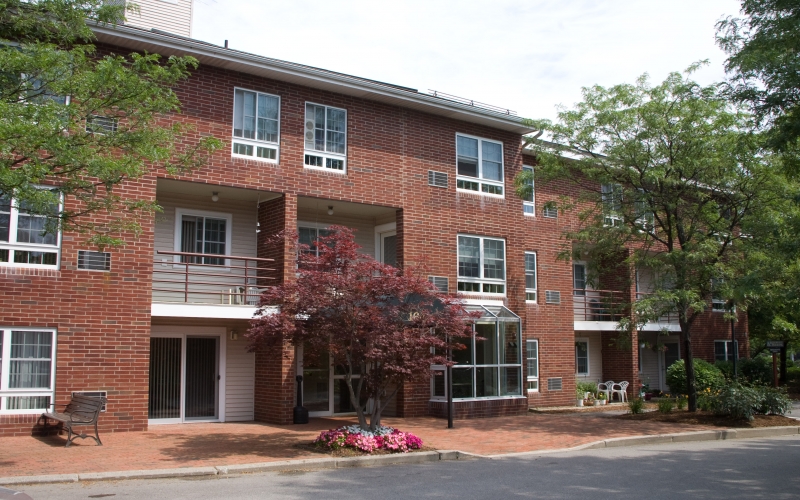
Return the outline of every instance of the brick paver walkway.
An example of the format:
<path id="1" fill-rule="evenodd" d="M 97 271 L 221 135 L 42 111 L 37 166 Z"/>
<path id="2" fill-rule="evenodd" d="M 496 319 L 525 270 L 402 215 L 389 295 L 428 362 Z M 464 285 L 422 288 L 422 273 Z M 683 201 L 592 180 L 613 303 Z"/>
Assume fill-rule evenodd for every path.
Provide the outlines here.
<path id="1" fill-rule="evenodd" d="M 322 430 L 353 423 L 353 418 L 313 419 L 309 425 L 280 426 L 257 423 L 187 424 L 151 426 L 148 432 L 114 433 L 100 434 L 105 446 L 97 447 L 92 439 L 80 440 L 70 448 L 64 448 L 65 437 L 0 437 L 0 477 L 28 475 L 97 472 L 240 464 L 315 457 L 322 456 L 296 445 L 310 442 Z M 702 430 L 709 427 L 612 419 L 594 414 L 530 414 L 523 416 L 461 421 L 455 421 L 455 429 L 446 430 L 446 421 L 432 418 L 386 419 L 384 423 L 419 435 L 426 445 L 438 449 L 453 449 L 484 455 L 566 448 L 606 438 Z"/>

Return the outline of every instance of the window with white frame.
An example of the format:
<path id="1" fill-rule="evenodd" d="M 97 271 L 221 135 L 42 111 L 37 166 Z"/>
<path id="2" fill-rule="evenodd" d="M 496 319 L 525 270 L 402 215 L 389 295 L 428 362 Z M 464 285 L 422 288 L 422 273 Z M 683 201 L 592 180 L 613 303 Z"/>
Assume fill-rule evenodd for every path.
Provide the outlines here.
<path id="1" fill-rule="evenodd" d="M 457 148 L 457 190 L 471 191 L 498 196 L 504 196 L 503 147 L 501 142 L 458 134 L 456 138 Z"/>
<path id="2" fill-rule="evenodd" d="M 576 296 L 585 296 L 586 292 L 587 278 L 586 267 L 586 263 L 573 263 L 573 294 Z"/>
<path id="3" fill-rule="evenodd" d="M 505 240 L 485 237 L 458 235 L 458 279 L 457 290 L 464 293 L 505 294 Z"/>
<path id="4" fill-rule="evenodd" d="M 346 172 L 346 146 L 347 114 L 346 110 L 313 103 L 306 103 L 304 139 L 305 146 L 304 163 L 306 167 L 342 172 Z"/>
<path id="5" fill-rule="evenodd" d="M 526 301 L 531 302 L 537 302 L 537 283 L 536 260 L 536 253 L 532 252 L 525 252 L 525 274 L 526 284 L 525 289 L 526 297 Z"/>
<path id="6" fill-rule="evenodd" d="M 32 266 L 58 267 L 60 251 L 60 233 L 47 230 L 48 217 L 57 216 L 60 207 L 56 204 L 51 205 L 44 214 L 32 211 L 30 205 L 24 202 L 19 202 L 9 195 L 0 193 L 0 265 L 27 267 Z"/>
<path id="7" fill-rule="evenodd" d="M 714 340 L 715 354 L 715 361 L 733 361 L 735 354 L 734 345 L 732 341 L 728 340 Z M 738 341 L 737 346 L 738 348 Z"/>
<path id="8" fill-rule="evenodd" d="M 589 374 L 589 343 L 588 339 L 576 339 L 575 346 L 576 374 L 585 376 Z"/>
<path id="9" fill-rule="evenodd" d="M 726 312 L 728 309 L 728 304 L 720 292 L 720 287 L 721 289 L 724 283 L 724 279 L 720 278 L 713 278 L 712 281 L 712 312 Z"/>
<path id="10" fill-rule="evenodd" d="M 535 216 L 535 198 L 534 181 L 532 177 L 534 172 L 533 167 L 529 166 L 523 166 L 523 171 L 531 173 L 531 180 L 527 183 L 530 187 L 530 192 L 528 196 L 523 199 L 523 204 L 524 214 L 526 215 Z"/>
<path id="11" fill-rule="evenodd" d="M 528 340 L 526 343 L 526 355 L 527 377 L 527 392 L 538 392 L 539 388 L 539 374 L 538 351 L 538 340 Z"/>
<path id="12" fill-rule="evenodd" d="M 318 238 L 327 236 L 331 233 L 327 229 L 319 227 L 300 226 L 298 229 L 298 240 L 300 244 L 309 246 L 302 252 L 312 255 L 319 256 L 319 250 L 317 243 Z"/>
<path id="13" fill-rule="evenodd" d="M 178 208 L 176 212 L 175 245 L 175 251 L 184 252 L 190 254 L 230 255 L 232 224 L 232 218 L 231 214 L 191 210 Z M 205 257 L 201 255 L 181 255 L 176 257 L 176 261 L 210 265 L 226 265 L 226 259 L 221 257 Z"/>
<path id="14" fill-rule="evenodd" d="M 622 204 L 622 186 L 618 184 L 605 184 L 601 186 L 601 196 L 603 205 L 604 225 L 609 226 L 621 226 L 622 222 L 621 214 Z"/>
<path id="15" fill-rule="evenodd" d="M 50 408 L 53 403 L 55 378 L 54 367 L 56 344 L 55 330 L 34 328 L 0 327 L 0 414 L 14 414 L 39 413 Z"/>
<path id="16" fill-rule="evenodd" d="M 272 162 L 277 162 L 279 158 L 279 130 L 280 98 L 274 95 L 248 90 L 236 88 L 234 94 L 233 129 L 232 152 L 233 156 Z"/>
<path id="17" fill-rule="evenodd" d="M 86 120 L 85 130 L 90 133 L 103 135 L 107 134 L 111 134 L 117 131 L 118 125 L 118 118 L 98 115 L 91 115 Z"/>

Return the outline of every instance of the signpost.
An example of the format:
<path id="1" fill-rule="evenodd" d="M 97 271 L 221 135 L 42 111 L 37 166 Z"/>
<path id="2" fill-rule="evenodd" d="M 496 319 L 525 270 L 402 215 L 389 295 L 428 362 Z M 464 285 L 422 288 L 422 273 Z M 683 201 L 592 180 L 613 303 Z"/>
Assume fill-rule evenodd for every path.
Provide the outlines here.
<path id="1" fill-rule="evenodd" d="M 775 340 L 768 340 L 766 343 L 766 348 L 772 353 L 773 367 L 773 375 L 774 387 L 778 387 L 777 355 L 780 354 L 785 345 L 785 341 Z"/>

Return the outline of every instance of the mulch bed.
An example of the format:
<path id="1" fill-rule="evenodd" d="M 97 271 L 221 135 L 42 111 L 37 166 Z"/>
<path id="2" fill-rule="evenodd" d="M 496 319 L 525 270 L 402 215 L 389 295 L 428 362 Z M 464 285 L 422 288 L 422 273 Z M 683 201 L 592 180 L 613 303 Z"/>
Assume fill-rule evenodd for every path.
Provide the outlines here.
<path id="1" fill-rule="evenodd" d="M 750 422 L 723 416 L 717 416 L 709 412 L 699 411 L 693 413 L 683 410 L 674 410 L 669 413 L 662 413 L 657 411 L 634 415 L 629 414 L 613 417 L 625 420 L 648 421 L 701 425 L 710 425 L 731 428 L 753 428 L 783 426 L 800 426 L 800 421 L 783 416 L 775 415 L 756 415 L 754 420 Z"/>

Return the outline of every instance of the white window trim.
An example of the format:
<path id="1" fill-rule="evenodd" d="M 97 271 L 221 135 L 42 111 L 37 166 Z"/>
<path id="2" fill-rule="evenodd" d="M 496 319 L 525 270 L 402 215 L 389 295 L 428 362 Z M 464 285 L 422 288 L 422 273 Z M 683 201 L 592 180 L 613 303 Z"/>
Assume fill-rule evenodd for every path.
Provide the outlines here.
<path id="1" fill-rule="evenodd" d="M 534 259 L 534 267 L 533 272 L 535 288 L 527 288 L 527 274 L 528 276 L 527 266 L 525 269 L 525 277 L 526 281 L 525 296 L 526 303 L 538 303 L 538 257 L 536 252 L 526 251 L 525 256 L 529 255 L 533 255 Z M 527 293 L 533 293 L 537 299 L 531 300 L 527 298 Z"/>
<path id="2" fill-rule="evenodd" d="M 348 113 L 346 109 L 314 102 L 310 101 L 305 101 L 303 108 L 303 144 L 304 148 L 303 163 L 304 168 L 312 170 L 330 172 L 343 175 L 347 175 L 348 165 L 347 159 L 348 145 Z M 312 150 L 305 147 L 305 133 L 306 109 L 308 104 L 324 107 L 326 110 L 326 123 L 327 121 L 327 109 L 330 108 L 343 111 L 345 114 L 345 130 L 344 134 L 345 138 L 344 144 L 345 154 L 340 154 L 323 151 Z M 324 166 L 321 167 L 305 164 L 305 155 L 307 154 L 321 157 L 325 160 L 330 159 L 343 161 L 343 169 L 341 170 L 328 168 Z M 327 134 L 327 123 L 325 130 Z"/>
<path id="3" fill-rule="evenodd" d="M 383 263 L 383 257 L 382 253 L 383 245 L 383 238 L 389 236 L 396 235 L 396 223 L 392 222 L 375 226 L 374 230 L 375 236 L 375 259 L 379 262 Z"/>
<path id="4" fill-rule="evenodd" d="M 715 362 L 719 360 L 716 359 L 716 347 L 717 343 L 723 343 L 725 350 L 725 361 L 729 361 L 728 357 L 732 359 L 735 354 L 735 349 L 732 353 L 728 351 L 728 346 L 733 342 L 729 339 L 725 340 L 714 340 L 714 344 L 715 348 L 714 350 Z M 738 339 L 736 343 L 738 347 Z M 731 345 L 732 349 L 734 347 Z"/>
<path id="5" fill-rule="evenodd" d="M 319 230 L 325 230 L 334 224 L 311 222 L 297 221 L 297 229 L 299 234 L 299 229 L 303 228 L 310 229 L 315 229 L 317 232 L 317 238 L 319 238 Z M 315 251 L 317 256 L 319 256 L 319 252 L 318 247 Z"/>
<path id="6" fill-rule="evenodd" d="M 619 189 L 619 194 L 620 198 L 619 203 L 622 204 L 622 186 L 619 184 L 603 184 L 601 187 L 601 198 L 603 205 L 603 222 L 605 227 L 618 227 L 622 225 L 622 217 L 615 213 L 607 211 L 607 205 L 606 197 L 609 193 L 613 197 L 615 190 Z M 610 187 L 611 191 L 605 192 L 606 186 Z M 613 199 L 609 201 L 613 202 Z"/>
<path id="7" fill-rule="evenodd" d="M 540 379 L 541 379 L 539 370 L 540 368 L 539 358 L 538 339 L 528 339 L 525 343 L 525 352 L 526 354 L 524 366 L 526 377 L 526 389 L 528 393 L 533 393 L 540 392 Z M 536 343 L 536 368 L 537 376 L 535 377 L 528 376 L 527 372 L 528 366 L 528 362 L 531 358 L 527 358 L 527 349 L 528 343 Z M 534 381 L 538 384 L 536 389 L 527 388 L 528 382 L 534 382 Z"/>
<path id="8" fill-rule="evenodd" d="M 456 288 L 458 295 L 483 295 L 501 297 L 505 297 L 507 293 L 507 269 L 508 255 L 506 241 L 504 238 L 500 238 L 458 233 L 456 241 L 457 258 L 456 265 L 456 275 L 457 277 Z M 480 277 L 481 278 L 461 277 L 458 273 L 458 260 L 460 256 L 458 253 L 458 239 L 459 237 L 480 238 L 480 252 L 479 267 L 481 275 L 483 275 L 484 259 L 484 240 L 503 241 L 504 259 L 504 275 L 502 280 Z M 458 291 L 458 282 L 477 283 L 481 285 L 481 290 L 477 292 Z M 483 292 L 483 284 L 503 285 L 503 293 Z"/>
<path id="9" fill-rule="evenodd" d="M 281 100 L 280 96 L 241 87 L 234 87 L 234 108 L 231 114 L 232 125 L 231 132 L 231 156 L 235 158 L 239 158 L 269 163 L 277 164 L 280 162 L 281 114 Z M 235 92 L 238 90 L 256 93 L 256 107 L 257 105 L 258 94 L 274 97 L 278 99 L 277 134 L 277 142 L 261 141 L 254 139 L 250 139 L 240 138 L 233 135 L 235 127 Z M 234 142 L 239 142 L 248 145 L 253 145 L 255 154 L 257 147 L 263 147 L 268 146 L 273 147 L 276 151 L 276 159 L 261 158 L 255 155 L 251 156 L 234 153 Z"/>
<path id="10" fill-rule="evenodd" d="M 12 415 L 27 414 L 41 414 L 43 409 L 6 410 L 6 397 L 30 396 L 32 397 L 45 396 L 50 396 L 50 410 L 55 407 L 55 382 L 57 343 L 57 330 L 53 328 L 21 327 L 8 327 L 0 326 L 0 335 L 5 336 L 2 343 L 2 351 L 0 357 L 3 361 L 0 376 L 0 415 L 8 414 Z M 51 348 L 50 385 L 49 389 L 39 390 L 26 388 L 18 389 L 9 389 L 8 384 L 10 371 L 11 331 L 25 331 L 52 332 Z"/>
<path id="11" fill-rule="evenodd" d="M 585 261 L 573 261 L 572 266 L 573 296 L 584 297 L 590 289 L 588 281 L 588 267 Z M 582 266 L 584 270 L 584 278 L 583 295 L 576 295 L 575 291 L 581 289 L 576 286 L 575 278 L 576 280 L 575 271 L 575 266 Z"/>
<path id="12" fill-rule="evenodd" d="M 17 201 L 15 197 L 11 196 L 11 201 L 9 221 L 9 242 L 0 242 L 0 249 L 9 250 L 9 262 L 0 262 L 0 267 L 32 268 L 35 269 L 60 269 L 62 236 L 61 231 L 56 232 L 56 245 L 51 245 L 27 243 L 16 243 L 17 234 L 19 210 L 17 206 Z M 13 252 L 17 250 L 23 251 L 56 253 L 56 265 L 46 264 L 14 263 Z M 63 210 L 63 197 L 62 196 L 58 204 L 58 214 Z M 55 186 L 34 186 L 38 189 L 51 189 Z"/>
<path id="13" fill-rule="evenodd" d="M 456 177 L 456 186 L 458 186 L 458 181 L 475 182 L 479 183 L 479 190 L 477 191 L 457 187 L 457 192 L 476 194 L 489 197 L 501 199 L 505 198 L 506 189 L 504 180 L 506 173 L 504 159 L 504 147 L 503 142 L 462 133 L 456 133 L 455 143 Z M 470 177 L 458 175 L 458 136 L 478 140 L 478 177 Z M 501 148 L 501 166 L 503 181 L 498 181 L 488 180 L 483 178 L 483 163 L 481 143 L 484 141 L 499 144 Z M 484 184 L 503 187 L 503 195 L 483 192 L 480 185 Z"/>
<path id="14" fill-rule="evenodd" d="M 531 186 L 531 200 L 529 201 L 523 200 L 523 214 L 528 217 L 535 217 L 535 180 L 532 179 L 530 184 Z M 534 170 L 533 166 L 523 165 L 523 171 L 528 170 L 533 174 Z M 531 208 L 531 212 L 527 212 L 524 208 L 529 207 Z"/>
<path id="15" fill-rule="evenodd" d="M 182 222 L 183 215 L 207 217 L 226 220 L 226 247 L 224 255 L 231 255 L 232 249 L 232 235 L 233 231 L 232 214 L 228 213 L 216 212 L 183 208 L 175 208 L 174 246 L 173 247 L 174 251 L 181 252 Z M 187 264 L 180 262 L 180 255 L 173 256 L 174 267 L 179 267 L 184 268 Z M 201 269 L 201 266 L 189 264 L 189 269 Z M 224 265 L 228 266 L 232 265 L 230 259 L 226 259 Z M 230 266 L 223 271 L 231 271 Z"/>
<path id="16" fill-rule="evenodd" d="M 576 377 L 589 377 L 591 373 L 591 368 L 590 343 L 589 338 L 583 337 L 575 337 L 575 344 L 582 342 L 586 343 L 586 365 L 587 371 L 584 373 L 578 372 L 577 353 L 577 345 L 575 351 L 575 371 Z"/>

